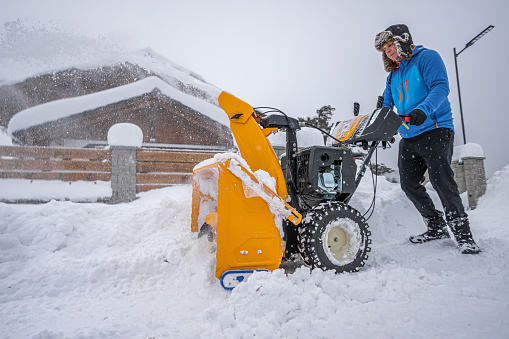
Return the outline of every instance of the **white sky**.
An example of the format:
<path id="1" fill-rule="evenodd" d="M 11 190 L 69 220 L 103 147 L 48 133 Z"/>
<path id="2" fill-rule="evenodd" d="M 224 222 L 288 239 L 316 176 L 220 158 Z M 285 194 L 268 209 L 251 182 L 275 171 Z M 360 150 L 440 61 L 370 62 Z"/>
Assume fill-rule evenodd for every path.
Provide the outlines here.
<path id="1" fill-rule="evenodd" d="M 349 119 L 355 101 L 360 102 L 362 115 L 371 112 L 384 87 L 386 75 L 381 62 L 381 55 L 372 47 L 376 33 L 395 23 L 406 23 L 410 28 L 414 42 L 436 50 L 441 54 L 449 72 L 451 92 L 450 98 L 455 116 L 456 144 L 463 143 L 454 65 L 453 46 L 458 50 L 490 24 L 496 28 L 458 57 L 467 141 L 479 143 L 484 150 L 488 177 L 509 163 L 509 152 L 505 147 L 506 126 L 509 122 L 505 101 L 508 90 L 509 67 L 507 63 L 509 27 L 508 19 L 509 2 L 505 0 L 482 0 L 375 1 L 289 0 L 226 1 L 188 0 L 184 1 L 164 0 L 131 1 L 127 0 L 78 0 L 74 1 L 0 0 L 0 23 L 20 19 L 28 23 L 54 23 L 92 37 L 103 36 L 130 49 L 153 48 L 156 52 L 201 75 L 209 82 L 236 95 L 253 106 L 274 106 L 293 116 L 309 116 L 324 104 L 337 108 L 335 119 Z"/>

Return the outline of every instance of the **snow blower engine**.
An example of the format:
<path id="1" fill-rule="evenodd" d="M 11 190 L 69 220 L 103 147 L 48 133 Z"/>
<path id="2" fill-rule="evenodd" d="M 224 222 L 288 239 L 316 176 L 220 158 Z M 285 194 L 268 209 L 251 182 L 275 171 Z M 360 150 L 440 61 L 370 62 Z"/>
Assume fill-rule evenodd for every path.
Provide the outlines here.
<path id="1" fill-rule="evenodd" d="M 290 261 L 302 258 L 311 269 L 334 270 L 339 273 L 357 271 L 366 263 L 370 249 L 370 232 L 365 218 L 348 203 L 359 184 L 375 150 L 381 144 L 385 147 L 388 142 L 394 142 L 394 136 L 402 122 L 401 118 L 389 108 L 381 108 L 382 100 L 378 101 L 377 108 L 373 113 L 360 116 L 356 110 L 354 119 L 338 122 L 331 133 L 321 130 L 328 138 L 328 146 L 316 146 L 298 149 L 297 132 L 303 124 L 276 109 L 264 107 L 254 109 L 248 104 L 226 92 L 222 92 L 217 100 L 230 119 L 230 126 L 241 155 L 230 153 L 219 154 L 197 165 L 193 172 L 192 231 L 206 236 L 216 244 L 216 275 L 224 289 L 232 289 L 256 270 L 269 271 L 279 268 L 282 260 Z M 286 132 L 286 154 L 279 160 L 266 137 L 276 131 Z M 359 167 L 352 153 L 353 146 L 360 146 L 366 151 Z"/>

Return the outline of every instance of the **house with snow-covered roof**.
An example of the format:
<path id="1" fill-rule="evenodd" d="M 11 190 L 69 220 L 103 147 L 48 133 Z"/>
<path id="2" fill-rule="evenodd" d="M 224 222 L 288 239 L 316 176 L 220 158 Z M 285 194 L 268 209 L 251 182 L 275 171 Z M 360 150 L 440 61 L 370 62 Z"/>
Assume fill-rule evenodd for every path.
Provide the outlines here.
<path id="1" fill-rule="evenodd" d="M 152 53 L 145 53 L 140 57 L 122 62 L 110 61 L 50 72 L 0 86 L 0 125 L 4 125 L 16 144 L 35 146 L 93 147 L 107 144 L 107 132 L 112 125 L 124 122 L 136 124 L 142 129 L 144 137 L 144 147 L 176 147 L 206 149 L 232 149 L 234 145 L 227 116 L 217 103 L 217 97 L 220 90 L 204 81 L 201 77 Z"/>

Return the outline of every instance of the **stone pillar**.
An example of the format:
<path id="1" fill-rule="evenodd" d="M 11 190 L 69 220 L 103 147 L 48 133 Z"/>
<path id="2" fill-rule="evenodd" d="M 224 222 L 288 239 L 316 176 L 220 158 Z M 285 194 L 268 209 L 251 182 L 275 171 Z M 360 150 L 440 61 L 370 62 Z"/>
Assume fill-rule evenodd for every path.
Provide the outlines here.
<path id="1" fill-rule="evenodd" d="M 129 202 L 136 199 L 136 181 L 137 147 L 127 146 L 111 146 L 111 180 L 112 194 L 111 203 L 115 204 L 118 203 Z"/>
<path id="2" fill-rule="evenodd" d="M 465 179 L 464 167 L 463 163 L 460 163 L 456 160 L 451 163 L 451 168 L 453 169 L 454 173 L 454 177 L 456 182 L 458 186 L 458 189 L 460 194 L 464 193 L 467 189 Z"/>
<path id="3" fill-rule="evenodd" d="M 466 189 L 468 193 L 468 197 L 469 205 L 471 209 L 475 209 L 477 206 L 478 199 L 485 194 L 486 190 L 486 176 L 484 166 L 484 157 L 466 157 L 462 159 L 464 168 Z"/>
<path id="4" fill-rule="evenodd" d="M 111 151 L 111 177 L 112 197 L 110 202 L 115 204 L 125 202 L 130 202 L 136 199 L 136 178 L 137 156 L 137 149 L 141 148 L 143 140 L 143 134 L 141 129 L 136 125 L 128 123 L 119 123 L 110 127 L 107 138 Z"/>

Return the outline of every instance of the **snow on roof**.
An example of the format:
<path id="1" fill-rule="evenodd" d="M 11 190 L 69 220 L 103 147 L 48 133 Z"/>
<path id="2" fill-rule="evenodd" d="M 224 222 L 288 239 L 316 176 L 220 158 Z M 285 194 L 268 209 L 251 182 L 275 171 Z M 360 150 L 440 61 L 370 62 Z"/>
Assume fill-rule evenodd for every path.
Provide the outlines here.
<path id="1" fill-rule="evenodd" d="M 58 100 L 35 106 L 19 112 L 11 118 L 8 127 L 8 132 L 11 136 L 15 131 L 26 129 L 30 127 L 68 117 L 101 107 L 148 93 L 157 88 L 165 95 L 199 112 L 224 125 L 229 126 L 229 122 L 226 114 L 221 108 L 199 98 L 184 93 L 166 83 L 158 77 L 153 76 L 133 83 L 91 94 Z M 216 93 L 213 94 L 216 99 L 220 93 L 220 90 L 216 88 Z"/>
<path id="2" fill-rule="evenodd" d="M 0 127 L 0 146 L 13 146 L 12 139 L 10 136 L 9 137 L 5 129 L 1 125 Z"/>
<path id="3" fill-rule="evenodd" d="M 0 33 L 0 85 L 8 85 L 17 83 L 34 76 L 75 68 L 85 70 L 114 65 L 119 63 L 130 62 L 155 72 L 165 80 L 165 76 L 174 77 L 187 84 L 195 85 L 201 89 L 206 90 L 211 86 L 199 75 L 158 54 L 150 48 L 134 51 L 130 51 L 117 43 L 103 37 L 89 37 L 53 24 L 29 24 L 19 19 L 14 22 L 7 22 L 4 26 L 4 31 Z"/>
<path id="4" fill-rule="evenodd" d="M 214 93 L 221 90 L 215 86 L 207 82 L 199 75 L 158 54 L 150 48 L 146 48 L 142 50 L 118 52 L 119 51 L 108 51 L 103 55 L 88 56 L 88 58 L 82 59 L 66 56 L 59 56 L 55 58 L 60 62 L 59 67 L 52 64 L 49 65 L 32 57 L 29 61 L 25 60 L 21 57 L 18 60 L 14 58 L 2 58 L 0 53 L 0 63 L 5 64 L 6 67 L 0 71 L 0 86 L 7 85 L 11 85 L 22 82 L 29 78 L 51 73 L 55 73 L 69 69 L 74 68 L 81 70 L 91 70 L 126 63 L 131 63 L 139 66 L 147 71 L 155 74 L 171 86 L 178 88 L 195 88 L 214 97 Z"/>
<path id="5" fill-rule="evenodd" d="M 10 125 L 9 132 L 75 114 L 136 95 L 149 92 L 157 87 L 166 95 L 222 123 L 227 125 L 226 115 L 217 105 L 217 97 L 221 90 L 205 81 L 201 76 L 160 55 L 150 48 L 133 51 L 129 51 L 115 43 L 101 38 L 92 38 L 57 27 L 45 25 L 28 25 L 20 20 L 4 26 L 8 34 L 0 35 L 0 65 L 0 86 L 16 84 L 29 78 L 74 68 L 81 70 L 91 70 L 126 63 L 136 64 L 160 78 L 146 79 L 135 84 L 123 86 L 117 90 L 106 91 L 93 95 L 70 99 L 64 99 L 54 103 L 58 106 L 46 106 L 34 107 L 34 111 L 28 110 L 20 112 Z M 63 112 L 57 113 L 49 108 L 64 108 Z M 183 96 L 182 91 L 189 94 Z M 33 122 L 27 120 L 28 115 Z"/>
<path id="6" fill-rule="evenodd" d="M 126 54 L 120 59 L 111 61 L 111 65 L 122 62 L 129 62 L 137 65 L 145 69 L 154 73 L 171 86 L 179 88 L 181 84 L 187 87 L 197 88 L 203 92 L 209 94 L 214 100 L 214 104 L 217 104 L 217 97 L 221 90 L 207 82 L 198 74 L 177 64 L 174 62 L 158 54 L 150 48 L 145 48 L 144 50 L 131 52 Z"/>

